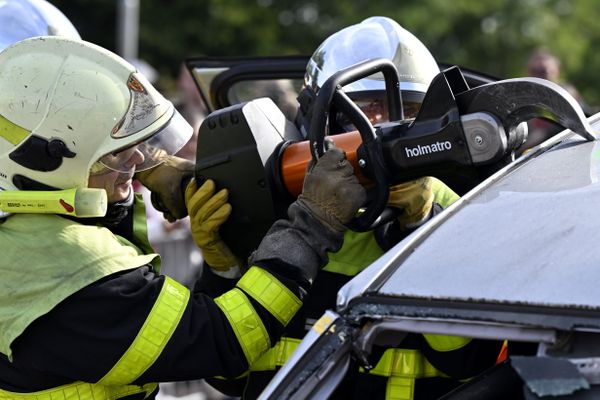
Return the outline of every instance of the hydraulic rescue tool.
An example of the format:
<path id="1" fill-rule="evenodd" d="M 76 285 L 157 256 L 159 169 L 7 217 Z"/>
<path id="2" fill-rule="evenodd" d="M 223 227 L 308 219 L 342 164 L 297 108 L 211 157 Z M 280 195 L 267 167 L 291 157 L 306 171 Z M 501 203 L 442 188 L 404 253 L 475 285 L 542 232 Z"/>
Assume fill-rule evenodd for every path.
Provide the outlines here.
<path id="1" fill-rule="evenodd" d="M 423 176 L 438 177 L 459 194 L 463 194 L 514 159 L 515 150 L 527 139 L 526 121 L 533 118 L 544 118 L 583 136 L 586 140 L 595 140 L 591 127 L 577 101 L 565 90 L 552 82 L 535 78 L 508 79 L 470 88 L 458 66 L 441 71 L 432 81 L 416 118 L 404 120 L 397 71 L 389 60 L 373 59 L 342 70 L 332 76 L 324 83 L 314 101 L 308 138 L 302 136 L 270 99 L 261 98 L 215 111 L 206 118 L 199 130 L 196 166 L 196 179 L 201 181 L 206 177 L 213 179 L 218 185 L 229 189 L 233 213 L 220 231 L 224 240 L 238 256 L 244 258 L 256 247 L 272 223 L 281 216 L 301 191 L 305 170 L 311 159 L 315 160 L 325 152 L 327 134 L 337 147 L 344 149 L 360 180 L 369 190 L 369 202 L 350 227 L 354 230 L 363 231 L 373 228 L 384 212 L 391 185 Z M 385 82 L 390 121 L 374 126 L 342 89 L 345 85 L 380 72 Z M 340 133 L 333 122 L 340 112 L 358 131 Z"/>

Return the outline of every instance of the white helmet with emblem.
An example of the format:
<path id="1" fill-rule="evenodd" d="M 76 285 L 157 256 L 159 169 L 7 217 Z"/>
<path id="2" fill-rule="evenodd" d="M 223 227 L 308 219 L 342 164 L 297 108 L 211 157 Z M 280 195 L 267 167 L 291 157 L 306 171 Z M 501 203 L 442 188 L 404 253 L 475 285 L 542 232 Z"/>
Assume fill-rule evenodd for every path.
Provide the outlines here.
<path id="1" fill-rule="evenodd" d="M 175 109 L 171 102 L 166 99 L 130 64 L 110 51 L 88 42 L 55 36 L 25 39 L 0 52 L 0 189 L 37 190 L 87 187 L 89 175 L 108 169 L 126 171 L 131 169 L 127 152 L 120 152 L 136 145 L 144 156 L 144 162 L 136 166 L 136 171 L 151 168 L 179 150 L 192 136 L 192 128 Z"/>

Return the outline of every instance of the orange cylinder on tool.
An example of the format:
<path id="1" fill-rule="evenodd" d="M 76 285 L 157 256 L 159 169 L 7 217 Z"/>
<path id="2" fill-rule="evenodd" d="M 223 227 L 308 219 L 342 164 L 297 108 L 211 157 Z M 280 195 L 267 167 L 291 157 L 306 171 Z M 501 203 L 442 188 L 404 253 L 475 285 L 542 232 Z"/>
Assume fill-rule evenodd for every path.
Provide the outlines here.
<path id="1" fill-rule="evenodd" d="M 309 141 L 290 144 L 284 151 L 280 161 L 281 165 L 282 180 L 288 192 L 296 197 L 301 193 L 306 170 L 308 164 L 312 158 Z M 362 143 L 361 137 L 358 131 L 344 133 L 327 137 L 332 139 L 336 146 L 346 152 L 347 158 L 354 167 L 355 173 L 361 183 L 370 182 L 362 173 L 358 164 L 357 149 Z"/>

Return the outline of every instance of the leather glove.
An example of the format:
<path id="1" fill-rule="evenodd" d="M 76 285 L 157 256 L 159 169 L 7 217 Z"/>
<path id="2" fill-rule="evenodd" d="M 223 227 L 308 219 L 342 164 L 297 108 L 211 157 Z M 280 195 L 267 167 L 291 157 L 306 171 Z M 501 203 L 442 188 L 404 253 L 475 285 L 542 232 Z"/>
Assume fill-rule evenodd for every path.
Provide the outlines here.
<path id="1" fill-rule="evenodd" d="M 327 263 L 327 252 L 338 251 L 342 245 L 345 226 L 356 214 L 359 208 L 366 201 L 366 192 L 353 174 L 353 168 L 345 158 L 344 152 L 336 148 L 331 148 L 313 165 L 309 165 L 301 195 L 288 209 L 288 219 L 279 220 L 271 228 L 257 249 L 250 257 L 249 265 L 277 265 L 277 272 L 297 281 L 305 289 L 314 279 L 319 269 Z"/>
<path id="2" fill-rule="evenodd" d="M 302 206 L 309 210 L 313 217 L 330 229 L 340 232 L 346 231 L 345 225 L 355 217 L 359 207 L 365 203 L 366 197 L 366 191 L 359 183 L 354 173 L 352 165 L 347 161 L 343 151 L 332 146 L 316 163 L 310 163 L 306 174 L 302 192 L 297 201 Z"/>
<path id="3" fill-rule="evenodd" d="M 228 202 L 228 189 L 222 189 L 215 194 L 215 182 L 208 178 L 198 189 L 196 180 L 192 179 L 185 190 L 185 200 L 189 213 L 192 236 L 196 244 L 200 249 L 204 259 L 211 268 L 218 271 L 227 271 L 232 267 L 241 265 L 239 260 L 222 240 L 219 234 L 219 228 L 227 219 L 233 210 Z"/>
<path id="4" fill-rule="evenodd" d="M 191 161 L 174 156 L 171 156 L 162 163 L 150 169 L 136 173 L 134 177 L 138 180 L 151 191 L 151 202 L 156 209 L 162 212 L 165 218 L 170 222 L 183 218 L 188 215 L 184 195 L 184 190 L 185 186 L 194 175 L 195 164 Z"/>
<path id="5" fill-rule="evenodd" d="M 425 177 L 402 183 L 391 187 L 388 202 L 388 206 L 399 208 L 403 210 L 398 219 L 401 229 L 409 229 L 414 228 L 425 222 L 430 214 L 433 204 L 434 199 L 433 186 L 433 179 L 430 177 Z"/>

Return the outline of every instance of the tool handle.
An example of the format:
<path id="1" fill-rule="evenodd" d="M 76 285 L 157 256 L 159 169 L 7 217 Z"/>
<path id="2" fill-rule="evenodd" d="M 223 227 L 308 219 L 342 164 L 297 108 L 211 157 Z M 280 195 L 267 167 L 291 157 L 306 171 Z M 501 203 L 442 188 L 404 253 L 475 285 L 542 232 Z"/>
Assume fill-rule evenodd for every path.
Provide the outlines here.
<path id="1" fill-rule="evenodd" d="M 295 198 L 302 192 L 303 183 L 307 167 L 311 159 L 310 145 L 308 141 L 299 142 L 293 143 L 286 147 L 281 157 L 281 170 L 282 178 L 286 191 Z M 345 151 L 348 160 L 354 168 L 355 175 L 358 177 L 360 182 L 366 186 L 373 185 L 372 181 L 365 177 L 358 165 L 357 150 L 362 143 L 360 135 L 358 131 L 354 131 L 328 137 L 334 142 L 336 147 Z"/>
<path id="2" fill-rule="evenodd" d="M 390 120 L 399 120 L 403 119 L 402 101 L 400 95 L 398 73 L 395 66 L 390 60 L 382 59 L 371 59 L 341 70 L 331 76 L 320 89 L 315 101 L 309 133 L 310 151 L 315 162 L 325 151 L 325 138 L 327 134 L 327 121 L 332 105 L 349 119 L 357 128 L 362 141 L 363 155 L 358 162 L 360 167 L 367 169 L 375 184 L 371 190 L 371 199 L 358 217 L 349 224 L 349 228 L 355 231 L 366 231 L 372 229 L 373 225 L 385 208 L 388 199 L 389 191 L 386 168 L 384 166 L 380 142 L 378 141 L 373 127 L 369 120 L 356 104 L 344 93 L 343 86 L 377 73 L 382 73 L 385 79 L 388 107 L 390 114 Z"/>

